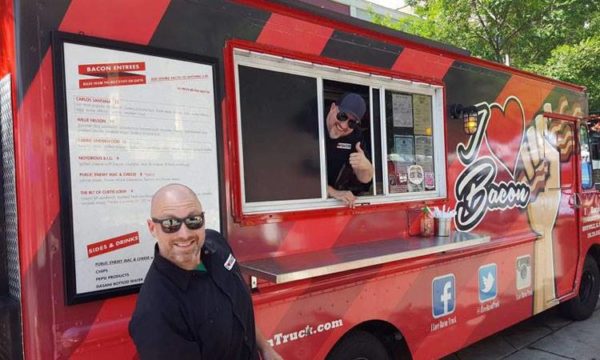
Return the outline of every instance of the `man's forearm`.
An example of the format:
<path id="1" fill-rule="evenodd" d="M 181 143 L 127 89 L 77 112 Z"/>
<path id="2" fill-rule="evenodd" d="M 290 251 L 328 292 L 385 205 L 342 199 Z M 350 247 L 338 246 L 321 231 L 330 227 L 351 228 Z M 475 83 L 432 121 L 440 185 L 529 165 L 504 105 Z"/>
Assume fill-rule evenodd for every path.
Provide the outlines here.
<path id="1" fill-rule="evenodd" d="M 331 185 L 327 185 L 327 195 L 330 197 L 335 197 L 334 194 L 335 196 L 335 191 L 336 191 Z"/>
<path id="2" fill-rule="evenodd" d="M 372 180 L 373 176 L 373 170 L 372 165 L 371 167 L 364 169 L 356 169 L 355 174 L 357 178 L 360 182 L 365 184 L 370 182 Z"/>
<path id="3" fill-rule="evenodd" d="M 261 331 L 259 329 L 257 325 L 255 325 L 256 342 L 260 353 L 263 360 L 282 360 L 281 356 L 276 352 L 265 338 Z"/>
<path id="4" fill-rule="evenodd" d="M 262 350 L 269 346 L 270 346 L 264 337 L 257 325 L 255 325 L 256 343 L 260 350 Z"/>

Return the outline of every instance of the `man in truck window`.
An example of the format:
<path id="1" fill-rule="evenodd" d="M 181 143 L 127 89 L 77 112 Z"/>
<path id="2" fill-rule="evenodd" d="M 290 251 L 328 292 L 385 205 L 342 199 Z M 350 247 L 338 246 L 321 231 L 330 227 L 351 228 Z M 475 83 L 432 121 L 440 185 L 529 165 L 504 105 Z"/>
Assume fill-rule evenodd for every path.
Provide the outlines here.
<path id="1" fill-rule="evenodd" d="M 255 325 L 251 297 L 231 249 L 225 240 L 217 231 L 205 229 L 203 208 L 195 193 L 189 187 L 179 184 L 169 184 L 159 189 L 151 200 L 151 218 L 147 220 L 148 229 L 157 241 L 154 258 L 138 297 L 136 307 L 129 325 L 129 332 L 134 341 L 141 359 L 258 359 L 260 353 L 263 359 L 281 360 L 279 356 L 266 341 Z"/>
<path id="2" fill-rule="evenodd" d="M 369 190 L 370 184 L 373 177 L 373 167 L 368 157 L 367 144 L 360 129 L 361 122 L 366 110 L 366 105 L 364 99 L 356 93 L 347 93 L 340 98 L 339 105 L 332 103 L 326 118 L 326 125 L 328 136 L 326 140 L 326 150 L 328 183 L 327 192 L 329 196 L 342 201 L 350 207 L 354 207 L 357 194 Z"/>

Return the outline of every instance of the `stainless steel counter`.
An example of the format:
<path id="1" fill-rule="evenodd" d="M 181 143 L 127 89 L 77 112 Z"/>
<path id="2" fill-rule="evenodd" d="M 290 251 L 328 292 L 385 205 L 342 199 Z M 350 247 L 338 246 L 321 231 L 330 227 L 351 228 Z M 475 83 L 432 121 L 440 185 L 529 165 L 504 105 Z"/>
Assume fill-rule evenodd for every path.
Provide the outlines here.
<path id="1" fill-rule="evenodd" d="M 377 265 L 446 251 L 455 250 L 491 241 L 489 236 L 467 233 L 453 232 L 450 237 L 415 237 L 403 238 L 352 245 L 274 258 L 268 258 L 245 262 L 240 264 L 245 273 L 279 284 L 299 280 Z"/>

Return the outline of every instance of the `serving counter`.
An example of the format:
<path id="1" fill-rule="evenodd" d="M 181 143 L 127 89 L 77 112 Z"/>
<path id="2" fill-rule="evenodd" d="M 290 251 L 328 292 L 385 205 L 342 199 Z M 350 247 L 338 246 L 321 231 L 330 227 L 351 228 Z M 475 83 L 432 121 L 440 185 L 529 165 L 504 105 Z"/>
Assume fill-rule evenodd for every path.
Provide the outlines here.
<path id="1" fill-rule="evenodd" d="M 453 232 L 450 237 L 411 237 L 377 241 L 296 254 L 272 258 L 261 259 L 245 262 L 240 264 L 245 273 L 272 282 L 279 284 L 326 275 L 412 258 L 469 247 L 491 241 L 489 236 L 470 233 Z"/>

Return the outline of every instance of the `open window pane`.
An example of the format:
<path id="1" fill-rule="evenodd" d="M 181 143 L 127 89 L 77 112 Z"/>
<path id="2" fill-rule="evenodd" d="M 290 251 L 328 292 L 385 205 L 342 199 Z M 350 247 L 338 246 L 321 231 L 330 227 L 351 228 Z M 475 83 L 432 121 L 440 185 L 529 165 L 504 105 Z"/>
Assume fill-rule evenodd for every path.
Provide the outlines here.
<path id="1" fill-rule="evenodd" d="M 325 142 L 328 185 L 337 190 L 350 191 L 357 196 L 373 195 L 372 178 L 361 181 L 358 177 L 356 171 L 350 163 L 350 157 L 362 153 L 370 164 L 372 174 L 372 159 L 370 107 L 369 87 L 355 84 L 330 80 L 323 80 L 324 117 L 325 121 Z M 348 101 L 350 108 L 344 109 L 343 99 L 349 96 L 354 96 L 354 101 Z M 346 121 L 341 121 L 336 117 L 339 113 L 348 115 Z M 357 120 L 352 112 L 353 111 L 361 110 L 365 113 L 359 115 Z M 358 109 L 352 109 L 353 106 L 359 106 L 359 102 L 365 106 Z"/>

